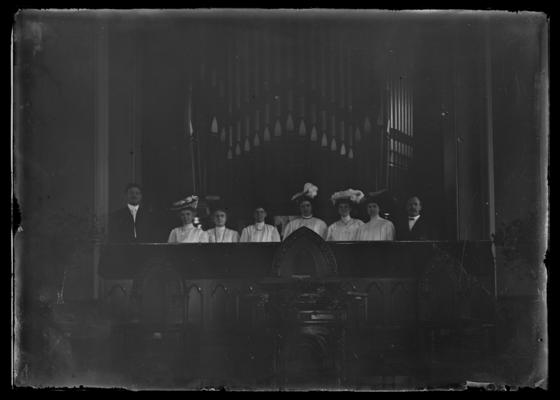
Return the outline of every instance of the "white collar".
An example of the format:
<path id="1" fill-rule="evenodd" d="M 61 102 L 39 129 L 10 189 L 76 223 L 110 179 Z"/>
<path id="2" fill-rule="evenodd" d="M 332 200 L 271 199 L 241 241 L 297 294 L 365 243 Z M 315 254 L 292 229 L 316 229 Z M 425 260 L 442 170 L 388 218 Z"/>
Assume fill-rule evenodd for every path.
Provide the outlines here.
<path id="1" fill-rule="evenodd" d="M 191 223 L 190 223 L 186 225 L 181 227 L 183 229 L 190 229 L 194 228 L 194 225 Z"/>
<path id="2" fill-rule="evenodd" d="M 264 229 L 265 225 L 265 224 L 264 220 L 263 222 L 258 222 L 254 224 L 256 230 L 260 230 Z"/>
<path id="3" fill-rule="evenodd" d="M 302 219 L 309 219 L 313 218 L 312 214 L 311 216 L 305 217 L 306 216 L 301 216 Z"/>
<path id="4" fill-rule="evenodd" d="M 408 217 L 410 221 L 410 218 L 414 218 L 414 222 L 415 221 L 420 217 L 420 214 L 418 214 L 418 215 L 414 217 L 409 217 L 411 216 Z"/>
<path id="5" fill-rule="evenodd" d="M 350 222 L 352 219 L 350 215 L 349 215 L 345 217 L 341 217 L 340 220 L 341 221 L 346 224 Z"/>
<path id="6" fill-rule="evenodd" d="M 215 229 L 221 231 L 226 229 L 226 226 L 222 226 L 222 227 L 215 226 L 214 230 Z"/>
<path id="7" fill-rule="evenodd" d="M 128 204 L 127 205 L 129 209 L 129 210 L 133 210 L 137 211 L 139 207 L 139 203 L 138 205 L 134 205 Z"/>

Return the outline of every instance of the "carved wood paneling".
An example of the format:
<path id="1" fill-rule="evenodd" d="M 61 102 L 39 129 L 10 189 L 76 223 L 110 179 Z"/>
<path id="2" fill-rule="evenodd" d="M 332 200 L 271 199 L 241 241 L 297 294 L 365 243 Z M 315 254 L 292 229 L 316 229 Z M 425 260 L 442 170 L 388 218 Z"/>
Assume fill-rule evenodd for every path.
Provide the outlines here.
<path id="1" fill-rule="evenodd" d="M 290 278 L 295 275 L 323 277 L 335 275 L 337 271 L 337 266 L 335 257 L 331 249 L 323 239 L 313 231 L 303 226 L 288 236 L 274 255 L 273 267 L 277 272 L 279 277 Z"/>
<path id="2" fill-rule="evenodd" d="M 204 294 L 201 287 L 196 283 L 191 282 L 187 281 L 186 284 L 186 318 L 185 318 L 188 323 L 198 327 L 199 328 L 203 328 L 204 320 Z"/>

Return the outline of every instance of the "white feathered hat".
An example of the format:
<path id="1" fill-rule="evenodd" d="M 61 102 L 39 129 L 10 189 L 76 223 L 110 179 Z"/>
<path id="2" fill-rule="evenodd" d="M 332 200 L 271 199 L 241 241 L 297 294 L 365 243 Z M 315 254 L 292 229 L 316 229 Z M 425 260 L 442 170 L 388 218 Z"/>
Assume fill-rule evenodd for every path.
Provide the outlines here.
<path id="1" fill-rule="evenodd" d="M 311 200 L 317 196 L 318 191 L 318 187 L 309 182 L 305 184 L 302 192 L 297 193 L 291 197 L 292 202 L 294 200 L 298 202 L 305 200 Z"/>
<path id="2" fill-rule="evenodd" d="M 189 209 L 196 210 L 198 205 L 198 200 L 199 200 L 198 196 L 194 195 L 192 195 L 177 201 L 172 204 L 172 208 L 171 209 L 175 211 L 179 211 L 185 209 Z"/>
<path id="3" fill-rule="evenodd" d="M 347 200 L 356 204 L 360 202 L 364 197 L 365 196 L 363 192 L 359 190 L 350 189 L 346 189 L 348 190 L 336 192 L 331 196 L 331 200 L 334 206 L 337 202 L 341 200 Z"/>

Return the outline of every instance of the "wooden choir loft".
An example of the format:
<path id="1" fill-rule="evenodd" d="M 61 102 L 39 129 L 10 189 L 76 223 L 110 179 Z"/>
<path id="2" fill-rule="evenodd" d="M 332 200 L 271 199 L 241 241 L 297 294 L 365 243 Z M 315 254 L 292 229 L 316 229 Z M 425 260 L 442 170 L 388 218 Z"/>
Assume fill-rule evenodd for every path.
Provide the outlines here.
<path id="1" fill-rule="evenodd" d="M 26 11 L 17 14 L 14 32 L 14 300 L 13 386 L 78 386 L 179 389 L 210 388 L 284 390 L 300 389 L 369 390 L 524 386 L 547 385 L 546 279 L 543 263 L 547 240 L 547 22 L 541 14 L 213 10 L 169 11 Z M 174 201 L 196 193 L 203 202 L 218 196 L 228 210 L 227 227 L 237 231 L 252 223 L 254 206 L 266 206 L 269 224 L 299 212 L 290 199 L 308 181 L 319 187 L 313 213 L 330 225 L 340 217 L 329 199 L 332 193 L 350 188 L 371 192 L 387 189 L 386 217 L 395 220 L 404 215 L 407 197 L 420 196 L 425 215 L 439 233 L 433 239 L 413 241 L 326 241 L 309 229 L 299 229 L 279 243 L 166 243 L 170 230 L 177 226 L 177 216 L 169 210 Z M 154 239 L 148 243 L 113 243 L 105 239 L 111 214 L 126 207 L 122 189 L 130 182 L 142 184 L 143 205 L 155 215 Z M 368 221 L 364 208 L 357 207 L 351 216 Z M 210 219 L 202 214 L 202 228 L 212 227 Z"/>

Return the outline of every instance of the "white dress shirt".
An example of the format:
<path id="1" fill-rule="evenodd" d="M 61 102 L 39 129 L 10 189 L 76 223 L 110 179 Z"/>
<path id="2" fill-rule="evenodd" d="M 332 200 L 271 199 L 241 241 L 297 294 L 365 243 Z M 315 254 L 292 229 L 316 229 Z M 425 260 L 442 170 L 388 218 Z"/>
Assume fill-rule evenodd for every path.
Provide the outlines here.
<path id="1" fill-rule="evenodd" d="M 360 241 L 373 241 L 394 240 L 395 234 L 395 229 L 393 223 L 390 221 L 378 216 L 371 218 L 369 222 L 362 225 L 357 231 L 355 240 Z"/>
<path id="2" fill-rule="evenodd" d="M 136 221 L 136 217 L 139 207 L 139 205 L 135 205 L 127 204 L 128 207 L 133 217 L 134 225 L 134 237 L 136 238 L 137 236 L 135 223 Z"/>
<path id="3" fill-rule="evenodd" d="M 225 226 L 221 227 L 217 227 L 207 230 L 206 233 L 208 236 L 208 243 L 230 243 L 239 241 L 239 236 L 238 232 L 227 228 Z"/>
<path id="4" fill-rule="evenodd" d="M 170 234 L 168 239 L 168 243 L 208 243 L 209 239 L 207 233 L 200 228 L 201 227 L 196 227 L 192 224 L 187 224 L 189 225 L 178 227 L 173 229 Z"/>
<path id="5" fill-rule="evenodd" d="M 280 236 L 277 228 L 271 225 L 265 224 L 264 222 L 260 222 L 248 226 L 244 228 L 241 235 L 240 242 L 280 242 Z"/>
<path id="6" fill-rule="evenodd" d="M 332 224 L 328 227 L 327 236 L 327 241 L 351 241 L 355 239 L 356 233 L 359 228 L 365 223 L 358 219 L 354 219 L 349 216 L 344 218 L 344 217 Z"/>
<path id="7" fill-rule="evenodd" d="M 299 217 L 289 222 L 284 229 L 283 238 L 284 241 L 291 233 L 302 227 L 307 227 L 315 232 L 324 239 L 326 238 L 327 230 L 328 229 L 326 223 L 320 219 L 313 217 Z"/>
<path id="8" fill-rule="evenodd" d="M 410 232 L 417 221 L 420 217 L 420 215 L 418 215 L 414 217 L 410 217 L 409 215 L 408 220 L 409 230 Z"/>

